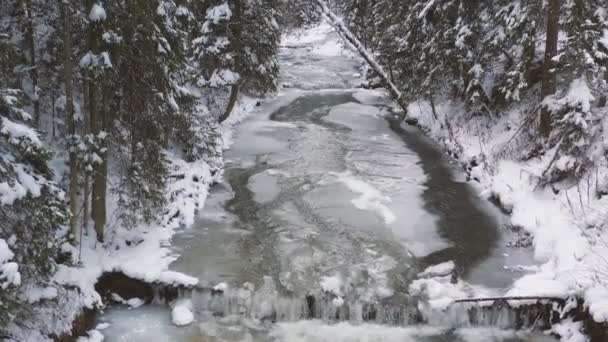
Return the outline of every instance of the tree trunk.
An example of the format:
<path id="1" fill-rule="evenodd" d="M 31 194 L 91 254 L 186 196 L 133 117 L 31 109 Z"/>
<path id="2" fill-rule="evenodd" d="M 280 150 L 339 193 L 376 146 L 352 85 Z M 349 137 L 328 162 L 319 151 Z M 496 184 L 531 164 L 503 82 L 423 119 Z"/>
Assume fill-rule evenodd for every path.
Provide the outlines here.
<path id="1" fill-rule="evenodd" d="M 85 235 L 89 236 L 89 202 L 91 193 L 90 188 L 90 181 L 88 171 L 85 171 L 83 177 L 84 175 L 83 186 L 83 200 L 82 207 L 83 205 L 82 225 L 81 229 L 82 229 Z M 85 75 L 83 82 L 83 102 L 84 124 L 83 135 L 86 136 L 91 132 L 90 128 L 89 105 L 89 94 L 88 90 L 89 86 L 89 82 L 88 75 Z"/>
<path id="2" fill-rule="evenodd" d="M 231 87 L 231 92 L 229 102 L 225 111 L 223 115 L 219 118 L 219 122 L 221 123 L 225 121 L 229 117 L 235 106 L 237 102 L 239 94 L 239 86 L 240 85 L 236 84 Z"/>
<path id="3" fill-rule="evenodd" d="M 103 242 L 104 238 L 106 219 L 106 192 L 107 170 L 107 153 L 105 143 L 101 143 L 97 153 L 101 158 L 102 162 L 94 167 L 92 183 L 91 214 L 98 241 Z M 103 102 L 98 99 L 101 94 L 99 90 L 100 86 L 100 80 L 96 78 L 94 70 L 90 70 L 87 81 L 89 117 L 91 133 L 97 140 L 100 134 L 105 128 L 105 122 L 103 106 Z M 89 24 L 88 41 L 89 49 L 93 54 L 100 54 L 101 27 L 100 23 L 91 21 Z M 94 4 L 94 1 L 87 1 L 87 13 Z"/>
<path id="4" fill-rule="evenodd" d="M 30 75 L 32 83 L 32 93 L 34 121 L 35 127 L 40 128 L 40 106 L 38 86 L 38 71 L 36 57 L 35 34 L 35 30 L 32 1 L 30 0 L 25 0 L 23 4 L 26 17 L 26 40 L 27 48 L 29 51 Z"/>
<path id="5" fill-rule="evenodd" d="M 76 128 L 74 115 L 73 96 L 73 67 L 71 57 L 71 23 L 67 6 L 63 1 L 60 6 L 62 21 L 63 19 L 63 40 L 64 46 L 63 50 L 64 68 L 64 80 L 66 100 L 65 111 L 66 121 L 68 128 L 68 134 L 71 139 L 76 136 Z M 69 167 L 70 171 L 69 186 L 70 209 L 69 232 L 69 237 L 70 241 L 75 242 L 78 236 L 77 232 L 78 216 L 77 208 L 78 194 L 78 171 L 77 156 L 70 146 L 69 159 Z"/>
<path id="6" fill-rule="evenodd" d="M 242 7 L 241 0 L 234 0 L 234 10 L 233 14 L 234 22 L 232 31 L 233 35 L 233 41 L 235 53 L 235 64 L 238 72 L 238 66 L 240 65 L 239 56 L 241 48 L 240 42 L 242 29 Z M 221 123 L 228 119 L 234 108 L 237 102 L 240 90 L 240 85 L 241 79 L 234 84 L 232 86 L 228 105 L 224 113 L 220 116 L 219 121 Z"/>
<path id="7" fill-rule="evenodd" d="M 547 26 L 545 54 L 544 59 L 541 92 L 541 101 L 551 95 L 555 94 L 556 90 L 556 77 L 555 72 L 556 64 L 553 59 L 556 56 L 558 47 L 559 22 L 560 10 L 560 0 L 549 0 L 547 16 Z M 542 137 L 547 138 L 551 132 L 551 113 L 547 107 L 543 106 L 540 116 L 539 132 Z"/>
<path id="8" fill-rule="evenodd" d="M 435 120 L 438 121 L 439 121 L 434 101 L 434 97 L 433 94 L 430 94 L 429 97 L 429 102 L 432 110 L 432 114 Z"/>
<path id="9" fill-rule="evenodd" d="M 338 34 L 352 45 L 366 62 L 376 73 L 383 83 L 384 88 L 387 90 L 393 99 L 401 108 L 404 112 L 403 120 L 407 117 L 407 109 L 408 105 L 404 99 L 402 94 L 391 80 L 379 63 L 371 55 L 364 46 L 348 29 L 344 24 L 341 19 L 336 16 L 327 6 L 324 0 L 315 0 L 318 7 L 323 14 L 328 18 L 330 23 L 336 30 Z"/>
<path id="10" fill-rule="evenodd" d="M 527 85 L 527 88 L 531 88 L 538 79 L 537 70 L 533 69 L 536 53 L 537 35 L 539 28 L 539 24 L 535 19 L 534 24 L 529 23 L 526 32 L 528 38 L 524 44 L 523 49 L 523 61 L 526 72 L 525 77 Z M 534 18 L 538 18 L 541 11 L 542 4 L 542 0 L 530 0 L 529 9 L 529 15 Z"/>
<path id="11" fill-rule="evenodd" d="M 56 136 L 56 104 L 55 95 L 53 92 L 51 101 L 52 107 L 52 123 L 51 121 L 52 129 L 52 141 L 54 141 Z"/>

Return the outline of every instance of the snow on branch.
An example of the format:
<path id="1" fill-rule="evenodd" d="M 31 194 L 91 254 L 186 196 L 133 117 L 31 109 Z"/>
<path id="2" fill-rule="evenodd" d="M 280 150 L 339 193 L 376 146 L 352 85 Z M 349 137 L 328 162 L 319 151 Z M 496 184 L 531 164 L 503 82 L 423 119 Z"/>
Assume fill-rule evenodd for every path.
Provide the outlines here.
<path id="1" fill-rule="evenodd" d="M 341 18 L 340 18 L 330 10 L 324 0 L 316 0 L 317 5 L 321 11 L 326 17 L 331 25 L 335 28 L 338 34 L 352 45 L 366 62 L 379 76 L 391 96 L 403 110 L 406 117 L 407 115 L 407 104 L 404 100 L 402 94 L 388 76 L 381 66 L 372 55 L 346 26 Z"/>

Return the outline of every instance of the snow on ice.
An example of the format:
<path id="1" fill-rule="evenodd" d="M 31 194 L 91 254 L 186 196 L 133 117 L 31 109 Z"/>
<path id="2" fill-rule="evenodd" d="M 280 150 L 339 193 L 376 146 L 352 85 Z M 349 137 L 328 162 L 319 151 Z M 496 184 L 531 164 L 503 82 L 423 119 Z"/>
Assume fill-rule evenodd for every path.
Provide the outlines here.
<path id="1" fill-rule="evenodd" d="M 391 199 L 383 194 L 371 185 L 361 180 L 356 178 L 349 172 L 345 172 L 343 173 L 332 173 L 339 181 L 343 183 L 351 190 L 356 193 L 360 194 L 360 197 L 356 198 L 351 201 L 355 207 L 361 210 L 369 210 L 377 212 L 383 219 L 386 224 L 391 224 L 396 220 L 396 216 L 385 204 L 391 202 Z"/>

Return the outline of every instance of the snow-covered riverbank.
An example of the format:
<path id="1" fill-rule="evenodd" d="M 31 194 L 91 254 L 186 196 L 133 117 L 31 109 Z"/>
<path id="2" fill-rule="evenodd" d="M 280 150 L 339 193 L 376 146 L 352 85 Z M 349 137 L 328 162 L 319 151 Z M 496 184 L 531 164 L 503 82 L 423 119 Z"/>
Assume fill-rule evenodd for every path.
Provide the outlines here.
<path id="1" fill-rule="evenodd" d="M 173 176 L 166 191 L 169 206 L 161 223 L 129 230 L 110 221 L 108 241 L 102 245 L 97 242 L 94 235 L 83 235 L 82 246 L 73 246 L 66 243 L 62 248 L 73 257 L 74 266 L 60 265 L 53 278 L 55 287 L 30 289 L 27 293 L 32 304 L 45 300 L 50 302 L 41 306 L 48 308 L 31 317 L 31 322 L 23 322 L 22 326 L 15 325 L 11 329 L 11 334 L 22 341 L 45 341 L 51 334 L 58 336 L 68 333 L 72 328 L 72 324 L 82 313 L 86 309 L 96 309 L 103 306 L 102 299 L 95 289 L 96 282 L 104 273 L 119 272 L 133 279 L 141 280 L 148 283 L 190 287 L 198 284 L 198 279 L 182 273 L 169 270 L 169 265 L 179 257 L 171 249 L 171 240 L 177 231 L 192 224 L 199 209 L 203 207 L 209 193 L 210 186 L 221 180 L 223 173 L 223 157 L 200 160 L 190 163 L 181 158 L 179 154 L 167 151 Z M 218 138 L 215 142 L 217 150 L 225 150 L 230 146 L 234 127 L 255 110 L 259 99 L 242 97 L 230 118 L 217 128 Z M 112 197 L 108 199 L 111 218 L 112 211 L 117 209 L 118 198 Z M 98 332 L 91 331 L 90 337 L 98 336 Z M 56 290 L 69 287 L 75 290 Z M 56 303 L 52 303 L 56 299 L 61 299 Z"/>
<path id="2" fill-rule="evenodd" d="M 462 107 L 449 101 L 435 103 L 437 120 L 433 115 L 429 102 L 415 102 L 409 106 L 409 115 L 417 119 L 419 124 L 427 134 L 459 159 L 467 169 L 480 195 L 485 198 L 494 197 L 510 213 L 512 224 L 532 233 L 535 256 L 542 265 L 517 281 L 513 287 L 506 295 L 575 296 L 583 298 L 595 320 L 603 322 L 608 320 L 608 249 L 606 228 L 608 213 L 608 196 L 599 197 L 595 192 L 596 185 L 607 181 L 608 173 L 605 165 L 573 188 L 557 192 L 550 188 L 538 187 L 538 180 L 550 161 L 551 153 L 542 158 L 536 158 L 526 161 L 517 160 L 517 134 L 525 114 L 515 108 L 500 119 L 468 118 Z M 448 131 L 448 121 L 452 131 Z"/>

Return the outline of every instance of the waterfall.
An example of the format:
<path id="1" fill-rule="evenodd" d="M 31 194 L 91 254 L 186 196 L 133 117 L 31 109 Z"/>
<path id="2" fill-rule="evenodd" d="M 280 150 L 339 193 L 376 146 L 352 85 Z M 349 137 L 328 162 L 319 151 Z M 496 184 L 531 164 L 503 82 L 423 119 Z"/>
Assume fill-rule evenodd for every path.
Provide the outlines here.
<path id="1" fill-rule="evenodd" d="M 189 299 L 195 311 L 201 313 L 206 312 L 218 317 L 238 316 L 266 322 L 294 322 L 302 320 L 319 320 L 329 323 L 347 322 L 355 324 L 366 323 L 381 324 L 393 326 L 407 326 L 425 324 L 432 326 L 457 328 L 466 327 L 497 327 L 505 329 L 522 329 L 541 330 L 550 328 L 551 324 L 559 319 L 558 308 L 554 302 L 546 301 L 528 301 L 521 305 L 511 305 L 504 301 L 497 301 L 486 304 L 472 303 L 454 303 L 443 310 L 432 309 L 425 303 L 405 295 L 372 301 L 367 301 L 347 296 L 342 298 L 330 293 L 313 293 L 302 296 L 282 296 L 276 291 L 265 286 L 255 292 L 252 285 L 247 284 L 242 288 L 219 291 L 211 289 L 174 289 L 170 291 L 160 288 L 155 291 L 155 302 L 168 304 L 179 299 Z"/>

